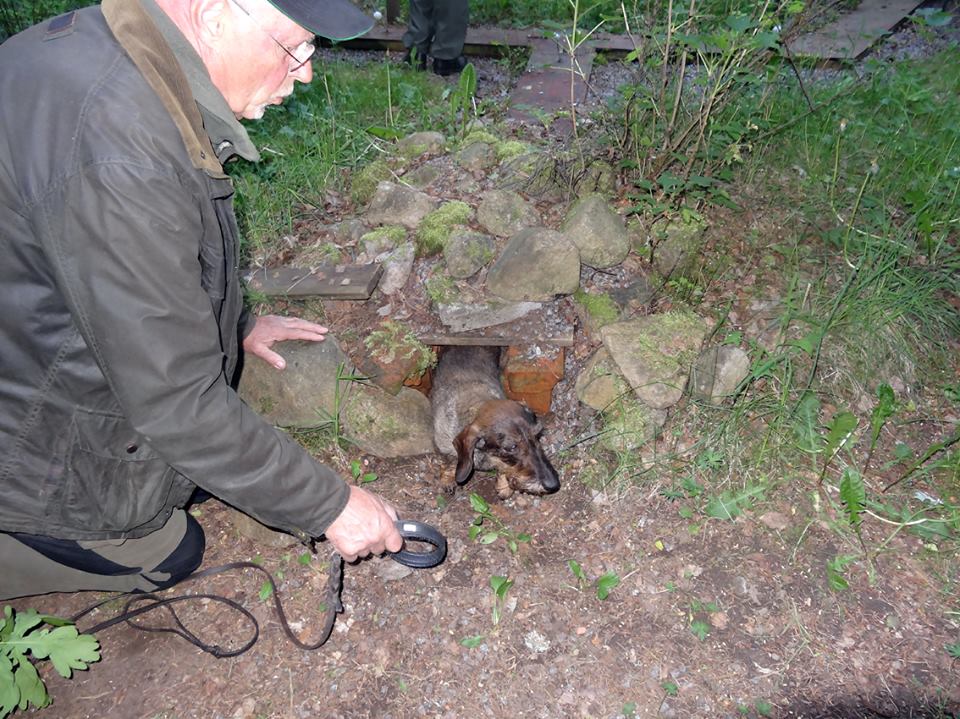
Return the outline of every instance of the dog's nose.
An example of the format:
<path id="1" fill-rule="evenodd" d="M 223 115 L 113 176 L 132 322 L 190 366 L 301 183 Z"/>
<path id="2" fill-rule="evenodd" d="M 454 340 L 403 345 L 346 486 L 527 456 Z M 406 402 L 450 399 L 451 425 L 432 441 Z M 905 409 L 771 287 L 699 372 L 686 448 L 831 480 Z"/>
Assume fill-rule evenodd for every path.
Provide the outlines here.
<path id="1" fill-rule="evenodd" d="M 560 488 L 560 483 L 558 474 L 549 461 L 544 460 L 544 471 L 540 473 L 541 481 L 541 485 L 547 494 L 556 493 Z"/>

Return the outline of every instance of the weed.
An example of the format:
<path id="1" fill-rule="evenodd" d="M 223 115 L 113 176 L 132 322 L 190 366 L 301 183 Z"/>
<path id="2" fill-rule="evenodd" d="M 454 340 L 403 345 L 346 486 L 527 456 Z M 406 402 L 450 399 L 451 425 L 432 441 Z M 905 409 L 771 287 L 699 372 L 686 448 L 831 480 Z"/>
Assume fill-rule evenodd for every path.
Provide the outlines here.
<path id="1" fill-rule="evenodd" d="M 456 285 L 453 279 L 446 275 L 442 274 L 434 274 L 425 282 L 425 291 L 432 304 L 435 306 L 447 303 L 454 299 L 456 295 Z"/>
<path id="2" fill-rule="evenodd" d="M 374 482 L 378 479 L 378 475 L 376 473 L 368 472 L 364 472 L 363 465 L 360 460 L 352 460 L 350 464 L 350 469 L 352 478 L 355 484 L 362 486 L 362 485 Z"/>
<path id="3" fill-rule="evenodd" d="M 513 581 L 504 576 L 494 575 L 490 579 L 490 586 L 494 594 L 494 599 L 492 611 L 492 622 L 494 626 L 498 625 L 502 617 L 502 612 L 507 592 L 513 585 Z"/>
<path id="4" fill-rule="evenodd" d="M 418 256 L 428 256 L 442 252 L 454 228 L 459 225 L 463 225 L 469 222 L 473 214 L 472 208 L 462 201 L 457 200 L 444 203 L 437 209 L 425 216 L 418 226 L 416 237 L 417 252 Z"/>
<path id="5" fill-rule="evenodd" d="M 337 448 L 343 447 L 348 441 L 344 435 L 341 420 L 341 415 L 343 407 L 343 393 L 341 387 L 343 382 L 365 382 L 369 378 L 347 370 L 345 365 L 342 361 L 337 368 L 335 377 L 333 405 L 332 412 L 324 409 L 316 410 L 321 416 L 322 423 L 312 431 L 320 431 L 329 432 L 333 445 Z"/>
<path id="6" fill-rule="evenodd" d="M 471 540 L 478 541 L 482 544 L 491 544 L 500 538 L 504 539 L 511 553 L 516 554 L 521 543 L 528 543 L 532 539 L 529 534 L 521 532 L 514 532 L 492 513 L 489 503 L 478 494 L 471 492 L 470 499 L 471 506 L 476 513 L 470 529 L 468 535 Z M 484 522 L 488 528 L 484 532 Z"/>
<path id="7" fill-rule="evenodd" d="M 51 703 L 45 684 L 30 659 L 49 659 L 60 676 L 70 678 L 74 670 L 86 670 L 89 664 L 100 660 L 99 643 L 94 637 L 79 633 L 71 621 L 37 613 L 33 608 L 17 613 L 11 606 L 4 606 L 3 620 L 0 624 L 0 718 L 8 716 L 16 709 L 25 710 L 32 705 L 40 709 Z M 54 628 L 41 628 L 44 623 Z"/>

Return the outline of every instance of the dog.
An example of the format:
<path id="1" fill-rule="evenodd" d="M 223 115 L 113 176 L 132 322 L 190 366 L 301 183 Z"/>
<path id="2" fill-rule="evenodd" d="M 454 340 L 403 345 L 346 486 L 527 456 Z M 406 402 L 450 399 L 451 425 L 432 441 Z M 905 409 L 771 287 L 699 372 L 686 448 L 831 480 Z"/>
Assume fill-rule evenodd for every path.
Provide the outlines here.
<path id="1" fill-rule="evenodd" d="M 543 427 L 530 409 L 518 402 L 506 399 L 500 382 L 499 347 L 452 347 L 442 353 L 433 377 L 431 399 L 436 447 L 443 454 L 457 457 L 456 471 L 445 470 L 441 478 L 441 486 L 449 494 L 470 479 L 475 469 L 497 471 L 496 492 L 501 499 L 507 499 L 516 491 L 537 495 L 552 494 L 560 489 L 559 476 L 545 455 L 538 439 Z"/>

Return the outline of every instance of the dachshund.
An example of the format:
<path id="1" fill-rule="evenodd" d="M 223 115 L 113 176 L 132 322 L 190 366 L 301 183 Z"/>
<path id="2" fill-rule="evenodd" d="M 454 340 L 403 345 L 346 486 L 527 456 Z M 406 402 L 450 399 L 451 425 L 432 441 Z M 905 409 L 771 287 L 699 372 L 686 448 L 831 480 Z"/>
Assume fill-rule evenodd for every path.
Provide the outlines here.
<path id="1" fill-rule="evenodd" d="M 436 447 L 443 454 L 457 457 L 456 471 L 444 471 L 441 480 L 441 487 L 450 494 L 469 480 L 475 469 L 497 471 L 496 492 L 501 499 L 507 499 L 516 491 L 537 495 L 555 493 L 560 487 L 558 474 L 545 455 L 538 439 L 543 428 L 532 411 L 518 402 L 506 399 L 500 382 L 499 347 L 452 347 L 442 353 L 433 377 L 431 399 Z"/>

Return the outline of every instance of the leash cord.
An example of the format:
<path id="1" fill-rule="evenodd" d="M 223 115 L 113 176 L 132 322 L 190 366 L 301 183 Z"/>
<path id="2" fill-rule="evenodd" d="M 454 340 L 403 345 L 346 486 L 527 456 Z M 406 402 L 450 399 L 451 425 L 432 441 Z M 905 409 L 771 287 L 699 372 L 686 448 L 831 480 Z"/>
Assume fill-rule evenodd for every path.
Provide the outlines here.
<path id="1" fill-rule="evenodd" d="M 258 641 L 260 631 L 259 624 L 253 614 L 238 602 L 222 596 L 208 594 L 180 595 L 162 598 L 152 593 L 133 594 L 128 592 L 110 597 L 86 608 L 71 618 L 74 623 L 100 606 L 124 597 L 131 597 L 117 616 L 99 623 L 83 632 L 89 634 L 95 634 L 119 623 L 124 622 L 141 631 L 177 634 L 201 650 L 218 658 L 235 657 L 247 651 Z M 185 626 L 173 608 L 173 604 L 196 600 L 208 600 L 221 603 L 240 613 L 252 627 L 252 637 L 238 649 L 226 649 L 217 644 L 205 643 Z M 280 599 L 278 586 L 270 572 L 257 564 L 247 561 L 235 562 L 210 568 L 191 574 L 182 581 L 195 580 L 235 569 L 251 568 L 263 573 L 271 584 L 273 601 L 282 629 L 290 641 L 302 650 L 312 651 L 318 649 L 330 638 L 337 613 L 343 612 L 341 597 L 343 574 L 343 559 L 335 550 L 331 556 L 329 573 L 326 588 L 326 609 L 320 639 L 312 644 L 301 641 L 291 629 Z M 152 626 L 132 621 L 136 617 L 162 607 L 166 608 L 177 627 Z"/>

